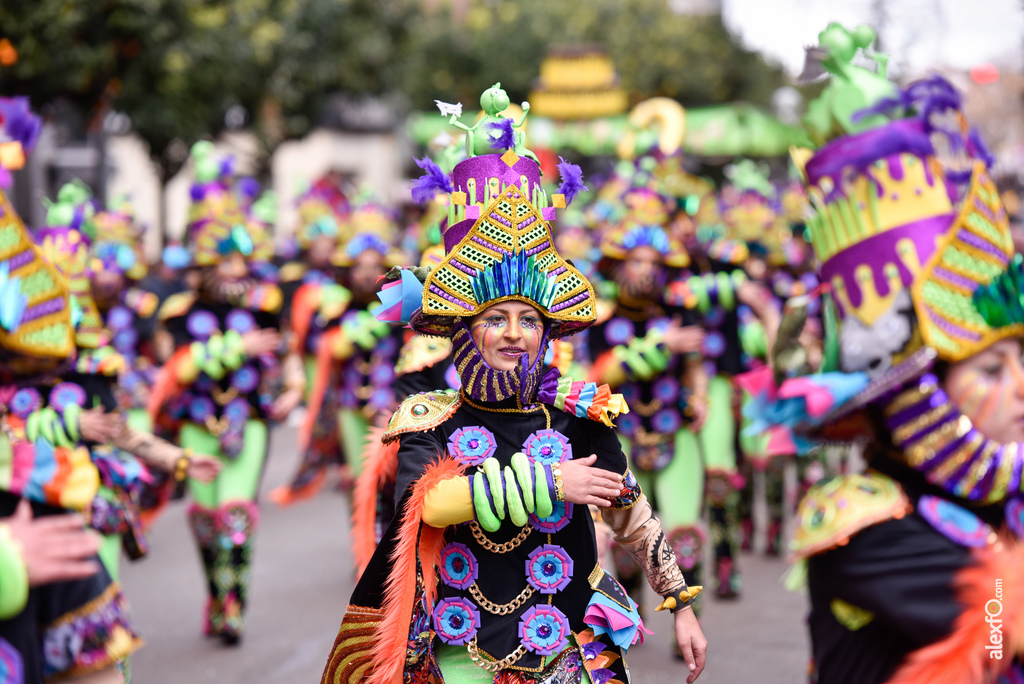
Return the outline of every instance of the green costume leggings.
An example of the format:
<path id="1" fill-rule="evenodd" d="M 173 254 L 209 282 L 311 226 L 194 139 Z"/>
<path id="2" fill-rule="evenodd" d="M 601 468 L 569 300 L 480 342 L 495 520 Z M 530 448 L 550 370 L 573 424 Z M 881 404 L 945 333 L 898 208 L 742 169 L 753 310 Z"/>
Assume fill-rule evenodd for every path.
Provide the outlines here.
<path id="1" fill-rule="evenodd" d="M 189 478 L 189 489 L 197 503 L 209 509 L 215 509 L 223 503 L 231 501 L 255 501 L 267 453 L 268 433 L 266 424 L 260 420 L 248 420 L 244 430 L 244 442 L 241 452 L 234 460 L 228 460 L 220 452 L 220 441 L 204 428 L 192 423 L 187 423 L 182 426 L 180 433 L 181 446 L 192 450 L 197 453 L 219 456 L 223 461 L 223 469 L 213 483 L 202 483 Z"/>

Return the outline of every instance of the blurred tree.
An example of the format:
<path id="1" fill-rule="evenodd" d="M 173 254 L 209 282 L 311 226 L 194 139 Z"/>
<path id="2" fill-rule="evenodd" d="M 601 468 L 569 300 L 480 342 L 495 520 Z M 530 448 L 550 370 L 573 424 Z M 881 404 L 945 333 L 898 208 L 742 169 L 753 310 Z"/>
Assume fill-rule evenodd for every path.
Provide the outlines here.
<path id="1" fill-rule="evenodd" d="M 433 99 L 458 100 L 475 110 L 480 92 L 500 80 L 515 102 L 525 98 L 550 45 L 597 43 L 609 48 L 624 85 L 636 98 L 665 94 L 691 106 L 745 99 L 767 105 L 775 89 L 786 81 L 781 70 L 738 44 L 717 17 L 674 14 L 665 0 L 469 0 L 459 3 L 459 19 L 452 18 L 451 1 L 397 0 L 33 0 L 0 3 L 0 37 L 7 37 L 19 54 L 15 64 L 0 69 L 0 93 L 29 95 L 37 107 L 62 99 L 95 127 L 111 109 L 127 113 L 134 130 L 147 142 L 165 181 L 179 170 L 193 141 L 230 127 L 250 126 L 269 152 L 281 139 L 304 134 L 317 123 L 327 97 L 335 91 L 377 94 L 402 91 L 416 108 L 433 108 Z"/>
<path id="2" fill-rule="evenodd" d="M 93 0 L 35 0 L 0 4 L 0 33 L 18 50 L 18 62 L 0 70 L 0 92 L 29 95 L 37 107 L 60 99 L 69 101 L 95 126 L 111 108 L 128 114 L 133 128 L 148 144 L 166 182 L 186 160 L 190 143 L 232 126 L 252 125 L 268 152 L 283 138 L 306 133 L 315 122 L 327 95 L 335 91 L 382 93 L 393 87 L 403 45 L 417 5 L 413 0 Z"/>
<path id="3" fill-rule="evenodd" d="M 460 101 L 473 110 L 480 92 L 499 80 L 515 102 L 524 99 L 539 73 L 540 64 L 550 46 L 582 44 L 605 45 L 618 68 L 621 82 L 637 99 L 663 94 L 691 106 L 743 100 L 769 105 L 774 91 L 789 81 L 779 66 L 766 62 L 760 54 L 745 49 L 726 29 L 719 15 L 686 15 L 674 13 L 665 0 L 589 0 L 585 2 L 546 0 L 475 0 L 455 19 L 449 4 L 427 13 L 418 21 L 411 39 L 410 54 L 430 57 L 410 60 L 403 72 L 403 90 L 418 108 L 432 107 L 433 99 Z"/>

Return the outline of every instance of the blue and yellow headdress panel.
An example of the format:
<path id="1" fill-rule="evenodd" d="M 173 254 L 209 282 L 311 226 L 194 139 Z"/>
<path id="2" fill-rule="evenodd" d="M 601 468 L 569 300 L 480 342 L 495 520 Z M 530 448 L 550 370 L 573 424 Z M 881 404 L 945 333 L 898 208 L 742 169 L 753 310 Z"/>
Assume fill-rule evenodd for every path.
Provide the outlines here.
<path id="1" fill-rule="evenodd" d="M 44 258 L 40 249 L 36 246 L 4 194 L 0 190 L 0 348 L 28 356 L 62 358 L 70 357 L 75 351 L 75 323 L 80 314 L 70 298 L 67 281 L 52 264 Z"/>

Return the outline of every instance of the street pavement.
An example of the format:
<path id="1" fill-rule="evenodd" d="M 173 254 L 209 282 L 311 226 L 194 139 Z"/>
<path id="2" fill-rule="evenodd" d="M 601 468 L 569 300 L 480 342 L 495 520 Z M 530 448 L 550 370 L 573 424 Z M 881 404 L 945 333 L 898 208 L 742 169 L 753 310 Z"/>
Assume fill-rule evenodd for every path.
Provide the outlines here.
<path id="1" fill-rule="evenodd" d="M 134 684 L 189 684 L 207 682 L 226 684 L 317 684 L 354 582 L 349 551 L 347 506 L 341 496 L 325 489 L 316 498 L 284 509 L 264 500 L 256 545 L 247 632 L 240 647 L 230 648 L 200 635 L 204 588 L 198 557 L 185 523 L 185 504 L 173 502 L 152 529 L 151 552 L 143 561 L 122 564 L 122 582 L 146 646 L 132 658 Z M 804 620 L 806 598 L 784 590 L 780 579 L 787 567 L 783 561 L 746 553 L 739 559 L 745 586 L 739 601 L 720 601 L 704 595 L 703 627 L 709 643 L 708 667 L 698 681 L 704 684 L 793 684 L 805 681 L 808 649 Z M 684 683 L 686 667 L 671 657 L 672 621 L 662 613 L 648 616 L 647 625 L 656 633 L 630 650 L 628 660 L 634 682 L 642 684 Z M 288 479 L 298 462 L 294 429 L 282 428 L 274 431 L 263 493 Z M 657 605 L 651 593 L 646 605 Z"/>

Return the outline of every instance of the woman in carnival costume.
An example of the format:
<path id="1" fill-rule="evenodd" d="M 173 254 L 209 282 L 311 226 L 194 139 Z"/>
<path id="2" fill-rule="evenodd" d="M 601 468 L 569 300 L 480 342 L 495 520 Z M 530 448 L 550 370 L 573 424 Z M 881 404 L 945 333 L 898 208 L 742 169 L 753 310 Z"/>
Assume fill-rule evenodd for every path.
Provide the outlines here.
<path id="1" fill-rule="evenodd" d="M 164 303 L 159 314 L 164 331 L 174 339 L 175 354 L 163 368 L 150 399 L 150 415 L 161 412 L 180 422 L 179 444 L 195 453 L 219 457 L 224 467 L 214 483 L 206 483 L 190 478 L 188 484 L 194 500 L 188 515 L 205 571 L 209 593 L 204 632 L 233 646 L 241 638 L 249 586 L 253 541 L 259 518 L 256 496 L 268 448 L 268 420 L 284 418 L 300 402 L 305 387 L 300 357 L 292 353 L 280 358 L 279 312 L 283 301 L 279 287 L 256 276 L 274 253 L 270 234 L 242 214 L 222 174 L 222 162 L 216 156 L 210 143 L 201 142 L 192 147 L 196 173 L 188 234 L 195 266 L 200 270 L 198 291 L 174 295 Z M 284 390 L 275 399 L 270 381 L 283 378 Z"/>
<path id="2" fill-rule="evenodd" d="M 992 160 L 976 133 L 967 129 L 956 90 L 938 76 L 900 90 L 885 77 L 885 57 L 867 53 L 880 64 L 877 71 L 852 64 L 858 50 L 870 47 L 875 33 L 866 25 L 853 30 L 831 23 L 808 56 L 833 76 L 820 99 L 810 104 L 804 123 L 820 148 L 802 161 L 814 213 L 807 228 L 839 313 L 838 339 L 826 345 L 826 368 L 834 372 L 790 377 L 777 364 L 778 387 L 768 371 L 760 408 L 751 415 L 800 447 L 816 428 L 826 437 L 867 436 L 868 472 L 834 477 L 814 486 L 799 506 L 793 553 L 808 582 L 814 677 L 818 683 L 1020 682 L 1024 607 L 1024 495 L 1022 491 L 1024 388 L 1022 360 L 1024 271 L 1014 250 L 1006 213 L 986 168 Z M 936 149 L 951 152 L 942 162 Z"/>
<path id="3" fill-rule="evenodd" d="M 74 324 L 80 316 L 63 277 L 36 248 L 5 196 L 0 194 L 0 367 L 0 453 L 11 455 L 0 464 L 0 607 L 0 677 L 6 682 L 46 682 L 62 680 L 110 684 L 123 681 L 115 665 L 142 645 L 131 624 L 125 599 L 116 583 L 93 555 L 99 544 L 83 535 L 82 517 L 63 515 L 69 511 L 86 512 L 97 495 L 101 478 L 85 444 L 108 439 L 98 413 L 68 402 L 53 380 L 72 367 L 76 347 Z"/>
<path id="4" fill-rule="evenodd" d="M 430 164 L 428 170 L 451 200 L 444 261 L 421 282 L 404 269 L 382 290 L 382 318 L 408 319 L 416 331 L 451 338 L 463 389 L 414 395 L 401 404 L 382 439 L 393 452 L 397 471 L 397 514 L 357 584 L 322 679 L 324 683 L 423 681 L 470 682 L 629 681 L 621 655 L 643 632 L 638 613 L 620 585 L 597 564 L 592 517 L 585 505 L 601 504 L 619 542 L 631 547 L 667 608 L 675 611 L 676 635 L 688 657 L 691 683 L 703 668 L 705 642 L 689 606 L 699 589 L 687 588 L 650 506 L 629 470 L 610 420 L 627 408 L 608 388 L 541 371 L 545 341 L 573 334 L 594 322 L 596 302 L 591 284 L 555 252 L 548 223 L 582 186 L 578 170 L 564 165 L 561 192 L 548 198 L 540 188 L 539 165 L 520 153 L 511 120 L 499 115 L 509 101 L 502 90 L 485 92 L 489 104 L 499 101 L 495 147 L 505 153 L 472 156 L 454 168 L 451 179 Z"/>
<path id="5" fill-rule="evenodd" d="M 331 261 L 338 267 L 340 283 L 306 283 L 296 293 L 292 306 L 292 350 L 310 349 L 309 338 L 315 337 L 316 360 L 305 419 L 299 433 L 299 451 L 303 454 L 299 469 L 289 484 L 275 489 L 271 496 L 275 502 L 285 505 L 314 495 L 324 483 L 329 465 L 334 463 L 342 466 L 342 488 L 347 489 L 362 470 L 363 451 L 369 425 L 382 425 L 395 406 L 393 387 L 396 357 L 401 346 L 401 329 L 377 320 L 368 309 L 376 300 L 377 281 L 392 266 L 402 262 L 402 255 L 394 246 L 398 233 L 392 213 L 364 192 L 353 204 L 346 233 L 352 237 L 335 251 Z"/>

